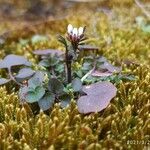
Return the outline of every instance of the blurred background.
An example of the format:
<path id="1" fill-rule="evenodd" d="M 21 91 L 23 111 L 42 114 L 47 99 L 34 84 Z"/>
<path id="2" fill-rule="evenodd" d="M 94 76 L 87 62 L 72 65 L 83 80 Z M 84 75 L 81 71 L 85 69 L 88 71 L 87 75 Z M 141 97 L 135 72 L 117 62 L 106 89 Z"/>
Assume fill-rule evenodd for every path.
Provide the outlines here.
<path id="1" fill-rule="evenodd" d="M 107 18 L 111 21 L 117 22 L 117 26 L 122 26 L 128 21 L 132 21 L 134 22 L 135 17 L 142 14 L 141 8 L 138 5 L 139 0 L 19 0 L 0 0 L 0 37 L 3 36 L 9 36 L 6 34 L 8 34 L 13 31 L 23 30 L 34 30 L 37 28 L 34 26 L 42 26 L 46 24 L 50 24 L 52 25 L 58 21 L 63 20 L 70 17 L 81 16 L 81 17 L 86 16 L 92 18 L 94 24 L 96 19 L 98 19 L 96 14 L 101 13 L 105 14 Z M 145 8 L 150 11 L 150 7 L 149 0 L 143 0 L 139 2 L 143 4 L 141 5 L 148 8 Z M 120 10 L 122 14 L 120 18 Z M 128 19 L 127 16 L 132 16 Z"/>

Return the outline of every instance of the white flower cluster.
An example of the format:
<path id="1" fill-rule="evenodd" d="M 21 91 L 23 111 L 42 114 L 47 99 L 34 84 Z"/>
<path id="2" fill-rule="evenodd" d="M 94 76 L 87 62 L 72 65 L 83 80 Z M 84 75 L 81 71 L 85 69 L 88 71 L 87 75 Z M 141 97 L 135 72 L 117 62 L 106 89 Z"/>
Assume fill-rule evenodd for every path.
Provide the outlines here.
<path id="1" fill-rule="evenodd" d="M 80 41 L 80 40 L 84 35 L 84 33 L 85 27 L 74 28 L 71 24 L 69 24 L 67 30 L 69 36 L 69 40 L 72 41 L 76 42 L 79 41 Z"/>

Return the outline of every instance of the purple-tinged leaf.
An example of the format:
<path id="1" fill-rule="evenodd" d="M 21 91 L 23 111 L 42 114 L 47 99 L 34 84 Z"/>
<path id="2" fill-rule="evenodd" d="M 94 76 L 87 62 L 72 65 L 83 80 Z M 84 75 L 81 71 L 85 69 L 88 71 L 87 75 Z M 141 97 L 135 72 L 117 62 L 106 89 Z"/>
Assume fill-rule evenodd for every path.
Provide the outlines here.
<path id="1" fill-rule="evenodd" d="M 112 75 L 112 73 L 107 71 L 105 72 L 100 71 L 96 70 L 94 72 L 93 71 L 91 75 L 95 77 L 107 77 Z"/>
<path id="2" fill-rule="evenodd" d="M 40 107 L 43 111 L 47 110 L 51 107 L 53 106 L 55 99 L 55 95 L 51 94 L 48 94 L 46 95 L 38 101 L 38 103 Z"/>
<path id="3" fill-rule="evenodd" d="M 34 76 L 35 71 L 30 68 L 22 68 L 19 72 L 15 77 L 17 80 L 22 80 L 30 78 L 33 74 Z"/>
<path id="4" fill-rule="evenodd" d="M 0 62 L 0 68 L 11 68 L 13 66 L 23 65 L 30 66 L 31 64 L 25 57 L 11 54 L 12 55 L 8 55 L 1 61 Z"/>
<path id="5" fill-rule="evenodd" d="M 108 82 L 100 82 L 87 86 L 83 87 L 83 92 L 84 92 L 88 95 L 80 97 L 77 102 L 79 112 L 85 114 L 93 112 L 98 112 L 106 108 L 109 104 L 112 98 L 114 98 L 116 94 L 117 90 L 115 86 L 112 83 Z"/>
<path id="6" fill-rule="evenodd" d="M 95 95 L 90 95 L 88 96 L 84 96 L 80 97 L 77 103 L 79 112 L 85 114 L 91 113 L 94 112 L 99 112 L 107 107 L 110 102 L 110 100 L 113 98 L 108 96 L 101 97 L 100 95 L 94 96 Z"/>
<path id="7" fill-rule="evenodd" d="M 0 85 L 2 85 L 8 83 L 10 80 L 11 82 L 11 79 L 1 78 L 0 79 Z"/>
<path id="8" fill-rule="evenodd" d="M 54 54 L 58 55 L 62 55 L 65 53 L 63 51 L 54 49 L 46 49 L 44 50 L 37 50 L 33 51 L 34 54 L 43 56 L 46 55 L 56 55 Z"/>
<path id="9" fill-rule="evenodd" d="M 99 50 L 99 48 L 94 46 L 88 45 L 81 45 L 77 48 L 81 51 L 86 51 L 84 50 L 91 51 L 89 50 L 94 51 L 97 50 L 95 51 Z"/>
<path id="10" fill-rule="evenodd" d="M 103 81 L 105 82 L 98 82 L 87 86 L 83 86 L 82 91 L 83 89 L 83 93 L 84 92 L 88 95 L 102 95 L 107 92 L 110 93 L 118 90 L 116 88 L 111 82 Z"/>
<path id="11" fill-rule="evenodd" d="M 111 64 L 107 62 L 104 62 L 104 64 L 100 65 L 101 70 L 102 69 L 106 69 L 110 72 L 113 73 L 117 73 L 121 72 L 121 67 L 116 67 Z"/>

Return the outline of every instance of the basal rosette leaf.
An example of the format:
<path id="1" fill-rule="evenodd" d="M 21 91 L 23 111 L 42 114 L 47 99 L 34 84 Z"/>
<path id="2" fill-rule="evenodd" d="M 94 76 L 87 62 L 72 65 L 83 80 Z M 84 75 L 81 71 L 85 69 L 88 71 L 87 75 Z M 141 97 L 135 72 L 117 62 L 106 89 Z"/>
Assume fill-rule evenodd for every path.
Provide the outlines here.
<path id="1" fill-rule="evenodd" d="M 58 55 L 59 56 L 64 54 L 64 52 L 60 50 L 54 49 L 46 49 L 44 50 L 36 50 L 32 52 L 35 54 L 41 56 L 55 55 Z"/>
<path id="2" fill-rule="evenodd" d="M 106 108 L 109 104 L 112 98 L 115 97 L 117 90 L 115 86 L 112 83 L 108 82 L 99 82 L 92 84 L 88 86 L 84 86 L 82 90 L 83 90 L 83 92 L 87 94 L 86 96 L 82 96 L 78 99 L 77 103 L 79 112 L 85 114 L 93 112 L 98 112 Z"/>
<path id="3" fill-rule="evenodd" d="M 47 110 L 51 107 L 52 107 L 55 101 L 55 95 L 50 93 L 47 94 L 42 98 L 38 101 L 39 106 L 43 111 Z"/>
<path id="4" fill-rule="evenodd" d="M 25 57 L 12 54 L 11 55 L 7 55 L 4 59 L 0 61 L 0 68 L 11 68 L 13 66 L 17 66 L 21 65 L 30 66 L 31 64 Z"/>
<path id="5" fill-rule="evenodd" d="M 33 90 L 28 90 L 28 91 L 26 95 L 26 101 L 30 103 L 33 103 L 38 101 L 44 96 L 45 92 L 45 88 L 41 87 L 43 86 L 39 86 L 37 87 Z"/>
<path id="6" fill-rule="evenodd" d="M 15 77 L 16 79 L 20 81 L 21 79 L 21 81 L 29 78 L 33 75 L 34 75 L 35 71 L 30 68 L 22 68 L 22 70 L 21 68 L 19 72 Z"/>
<path id="7" fill-rule="evenodd" d="M 48 83 L 48 90 L 53 93 L 55 94 L 59 94 L 58 95 L 63 93 L 64 86 L 59 80 L 55 78 L 51 78 Z"/>
<path id="8" fill-rule="evenodd" d="M 44 72 L 40 71 L 37 71 L 32 78 L 29 79 L 28 84 L 29 87 L 34 89 L 38 86 L 41 86 L 43 84 L 44 80 Z"/>

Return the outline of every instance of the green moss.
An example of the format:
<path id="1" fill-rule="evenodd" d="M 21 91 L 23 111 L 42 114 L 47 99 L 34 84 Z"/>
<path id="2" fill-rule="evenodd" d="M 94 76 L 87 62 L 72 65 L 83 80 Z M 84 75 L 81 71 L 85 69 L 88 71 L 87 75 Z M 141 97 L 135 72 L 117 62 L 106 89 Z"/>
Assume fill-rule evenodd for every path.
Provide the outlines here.
<path id="1" fill-rule="evenodd" d="M 140 79 L 131 83 L 129 82 L 120 84 L 118 87 L 119 91 L 117 96 L 111 103 L 103 112 L 96 114 L 92 114 L 85 116 L 78 113 L 75 102 L 72 102 L 70 106 L 65 109 L 61 109 L 59 105 L 57 104 L 49 115 L 45 115 L 42 111 L 39 115 L 35 116 L 32 113 L 29 106 L 25 104 L 21 106 L 18 103 L 18 96 L 14 93 L 8 95 L 5 88 L 0 88 L 0 122 L 0 141 L 1 149 L 25 149 L 27 146 L 29 150 L 34 148 L 41 149 L 46 149 L 52 147 L 56 149 L 64 148 L 65 149 L 92 149 L 97 147 L 97 149 L 106 148 L 106 149 L 111 148 L 116 149 L 121 147 L 124 149 L 130 149 L 130 147 L 139 149 L 143 149 L 145 145 L 127 145 L 127 141 L 130 140 L 147 141 L 149 138 L 149 107 L 150 109 L 149 100 L 149 89 L 150 75 L 147 69 L 141 66 L 133 70 L 134 73 L 138 75 Z"/>

